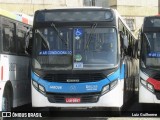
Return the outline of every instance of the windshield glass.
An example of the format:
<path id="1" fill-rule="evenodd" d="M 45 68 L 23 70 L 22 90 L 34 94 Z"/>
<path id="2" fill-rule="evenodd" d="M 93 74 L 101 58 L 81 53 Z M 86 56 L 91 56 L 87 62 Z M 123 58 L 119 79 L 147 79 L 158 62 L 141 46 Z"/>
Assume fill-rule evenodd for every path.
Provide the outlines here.
<path id="1" fill-rule="evenodd" d="M 160 33 L 158 32 L 153 32 L 155 33 L 149 32 L 148 33 L 144 33 L 142 47 L 142 60 L 146 66 L 147 67 L 160 67 Z"/>
<path id="2" fill-rule="evenodd" d="M 61 28 L 54 26 L 46 28 L 40 28 L 35 30 L 34 41 L 33 52 L 33 56 L 34 58 L 32 62 L 34 68 L 38 69 L 55 70 L 65 70 L 78 69 L 76 70 L 84 69 L 88 69 L 92 70 L 93 69 L 106 69 L 115 67 L 117 63 L 117 33 L 115 29 L 116 28 L 101 28 L 97 27 L 95 24 L 91 27 L 65 27 Z"/>
<path id="3" fill-rule="evenodd" d="M 113 28 L 98 28 L 93 27 L 91 28 L 75 28 L 74 31 L 74 39 L 73 37 L 74 43 L 74 69 L 80 69 L 78 68 L 89 69 L 97 69 L 101 68 L 102 69 L 106 68 L 110 68 L 114 67 L 117 63 L 117 43 L 116 30 Z"/>

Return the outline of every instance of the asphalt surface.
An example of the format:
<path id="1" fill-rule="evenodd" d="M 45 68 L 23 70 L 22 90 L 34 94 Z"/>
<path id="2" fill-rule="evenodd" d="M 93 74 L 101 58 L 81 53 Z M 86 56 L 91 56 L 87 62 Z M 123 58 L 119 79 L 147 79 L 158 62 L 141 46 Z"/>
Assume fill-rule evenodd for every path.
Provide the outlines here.
<path id="1" fill-rule="evenodd" d="M 122 111 L 123 112 L 119 113 L 113 110 L 113 111 L 106 109 L 64 109 L 60 110 L 50 111 L 49 108 L 32 108 L 30 104 L 15 108 L 12 113 L 12 118 L 3 118 L 3 120 L 160 120 L 160 105 L 156 104 L 139 104 L 138 101 L 138 94 L 136 94 L 124 107 L 123 105 Z M 20 112 L 21 116 L 23 112 L 23 115 L 26 117 L 20 118 L 22 117 L 16 117 L 17 114 L 18 116 Z M 26 118 L 29 116 L 31 118 Z M 36 115 L 37 113 L 37 117 L 35 117 Z"/>

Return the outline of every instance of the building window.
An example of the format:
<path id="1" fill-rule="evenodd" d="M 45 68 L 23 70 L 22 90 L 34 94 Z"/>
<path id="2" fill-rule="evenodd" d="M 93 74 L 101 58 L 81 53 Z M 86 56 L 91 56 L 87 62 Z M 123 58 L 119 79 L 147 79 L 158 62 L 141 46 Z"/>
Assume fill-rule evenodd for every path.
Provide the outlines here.
<path id="1" fill-rule="evenodd" d="M 96 4 L 96 0 L 84 0 L 83 2 L 84 6 L 95 6 Z"/>
<path id="2" fill-rule="evenodd" d="M 135 29 L 135 20 L 133 19 L 125 19 L 126 23 L 129 27 L 131 30 L 132 31 L 136 30 Z"/>
<path id="3" fill-rule="evenodd" d="M 92 4 L 91 6 L 95 6 L 95 0 L 91 0 Z"/>

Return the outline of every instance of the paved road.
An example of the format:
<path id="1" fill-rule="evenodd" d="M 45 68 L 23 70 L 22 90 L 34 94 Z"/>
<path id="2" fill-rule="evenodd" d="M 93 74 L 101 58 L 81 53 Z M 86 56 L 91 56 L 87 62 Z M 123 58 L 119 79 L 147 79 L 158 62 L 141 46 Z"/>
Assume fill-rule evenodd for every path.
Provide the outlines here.
<path id="1" fill-rule="evenodd" d="M 121 114 L 118 114 L 114 111 L 108 111 L 105 109 L 99 109 L 79 110 L 71 109 L 56 111 L 49 112 L 49 108 L 33 108 L 32 109 L 31 104 L 20 107 L 17 108 L 12 111 L 16 112 L 14 113 L 19 112 L 23 113 L 32 112 L 30 111 L 35 112 L 42 113 L 42 118 L 30 118 L 29 120 L 68 120 L 107 120 L 160 120 L 160 117 L 154 116 L 156 114 L 160 116 L 160 105 L 150 104 L 139 104 L 138 101 L 138 95 L 135 95 L 135 97 L 123 107 L 122 112 Z M 7 120 L 27 120 L 27 118 L 11 118 Z M 53 116 L 55 117 L 45 118 L 49 116 Z M 120 116 L 115 118 L 114 117 L 118 115 Z"/>
<path id="2" fill-rule="evenodd" d="M 141 117 L 135 118 L 131 117 L 133 118 L 129 117 L 113 117 L 109 118 L 103 117 L 95 117 L 97 118 L 93 117 L 95 118 L 89 117 L 82 117 L 84 118 L 80 117 L 74 117 L 70 118 L 72 117 L 68 117 L 62 118 L 64 117 L 58 118 L 54 117 L 56 118 L 40 118 L 42 119 L 38 118 L 12 118 L 4 119 L 0 118 L 3 120 L 160 120 L 160 118 L 145 118 L 147 117 L 143 118 Z"/>

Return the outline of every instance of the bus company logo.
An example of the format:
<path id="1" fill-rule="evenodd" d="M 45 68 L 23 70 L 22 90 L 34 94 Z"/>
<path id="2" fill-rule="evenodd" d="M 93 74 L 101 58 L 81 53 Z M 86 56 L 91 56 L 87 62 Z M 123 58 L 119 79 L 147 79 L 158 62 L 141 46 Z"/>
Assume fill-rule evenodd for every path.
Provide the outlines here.
<path id="1" fill-rule="evenodd" d="M 62 86 L 50 86 L 50 89 L 55 89 L 59 90 L 62 89 Z"/>
<path id="2" fill-rule="evenodd" d="M 70 83 L 75 82 L 79 82 L 79 79 L 67 79 L 66 81 Z"/>
<path id="3" fill-rule="evenodd" d="M 74 85 L 70 86 L 70 90 L 72 91 L 76 91 L 76 86 L 72 86 Z"/>

